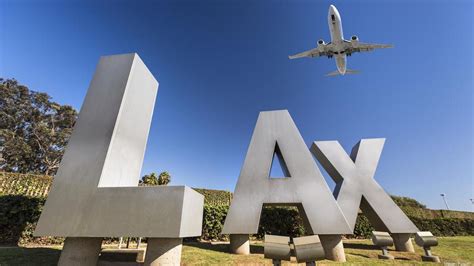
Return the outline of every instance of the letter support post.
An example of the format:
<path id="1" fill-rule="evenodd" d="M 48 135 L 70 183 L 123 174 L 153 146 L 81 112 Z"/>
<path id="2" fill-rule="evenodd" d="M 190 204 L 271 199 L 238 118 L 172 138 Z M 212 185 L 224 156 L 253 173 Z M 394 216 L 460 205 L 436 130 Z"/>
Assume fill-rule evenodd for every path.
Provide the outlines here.
<path id="1" fill-rule="evenodd" d="M 250 253 L 250 246 L 249 235 L 247 234 L 231 234 L 230 237 L 230 251 L 232 254 L 249 255 Z"/>

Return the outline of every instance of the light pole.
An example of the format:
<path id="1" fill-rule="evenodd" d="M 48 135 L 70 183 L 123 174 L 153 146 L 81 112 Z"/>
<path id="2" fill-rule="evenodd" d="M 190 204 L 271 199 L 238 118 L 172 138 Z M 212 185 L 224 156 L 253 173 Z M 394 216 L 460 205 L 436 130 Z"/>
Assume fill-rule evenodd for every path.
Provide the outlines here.
<path id="1" fill-rule="evenodd" d="M 443 199 L 446 206 L 447 210 L 451 210 L 450 209 L 447 202 L 446 198 L 446 194 L 443 193 L 439 195 L 443 198 Z"/>

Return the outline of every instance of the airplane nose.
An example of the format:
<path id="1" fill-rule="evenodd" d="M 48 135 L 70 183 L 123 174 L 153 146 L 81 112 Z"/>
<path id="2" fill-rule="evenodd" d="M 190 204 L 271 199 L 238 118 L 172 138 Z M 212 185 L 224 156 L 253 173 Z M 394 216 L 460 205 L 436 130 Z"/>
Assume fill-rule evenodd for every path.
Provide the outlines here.
<path id="1" fill-rule="evenodd" d="M 329 11 L 330 13 L 334 13 L 336 9 L 337 8 L 333 5 L 330 5 L 329 7 Z"/>

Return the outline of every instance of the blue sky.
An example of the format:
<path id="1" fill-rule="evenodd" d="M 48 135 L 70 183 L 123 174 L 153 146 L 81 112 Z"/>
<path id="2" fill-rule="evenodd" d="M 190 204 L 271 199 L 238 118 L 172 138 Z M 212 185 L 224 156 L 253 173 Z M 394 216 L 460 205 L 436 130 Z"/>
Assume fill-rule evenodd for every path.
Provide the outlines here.
<path id="1" fill-rule="evenodd" d="M 0 77 L 15 78 L 32 89 L 49 93 L 55 101 L 80 108 L 99 57 L 103 55 L 137 52 L 160 83 L 144 165 L 143 172 L 168 170 L 172 175 L 174 184 L 230 190 L 234 189 L 259 111 L 285 109 L 289 110 L 308 146 L 315 140 L 338 140 L 348 151 L 361 138 L 383 137 L 387 139 L 375 178 L 389 193 L 413 197 L 433 208 L 445 208 L 439 193 L 446 193 L 451 209 L 473 210 L 469 198 L 474 198 L 473 172 L 473 5 L 471 1 L 255 1 L 82 1 L 3 1 L 0 6 Z M 348 68 L 360 70 L 361 74 L 329 78 L 323 75 L 335 69 L 334 61 L 327 58 L 288 60 L 287 55 L 313 48 L 320 37 L 328 42 L 327 10 L 330 4 L 335 4 L 341 14 L 345 37 L 355 34 L 364 42 L 392 43 L 396 48 L 354 55 L 348 59 Z"/>

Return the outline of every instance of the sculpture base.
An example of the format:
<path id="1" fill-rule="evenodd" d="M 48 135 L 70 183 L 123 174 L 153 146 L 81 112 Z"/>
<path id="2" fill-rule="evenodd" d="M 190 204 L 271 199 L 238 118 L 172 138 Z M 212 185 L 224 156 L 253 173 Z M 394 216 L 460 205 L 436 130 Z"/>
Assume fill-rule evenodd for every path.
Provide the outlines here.
<path id="1" fill-rule="evenodd" d="M 148 241 L 144 264 L 153 266 L 158 265 L 180 265 L 182 248 L 182 238 L 148 238 Z"/>
<path id="2" fill-rule="evenodd" d="M 230 237 L 230 253 L 234 254 L 249 255 L 250 253 L 250 248 L 249 235 L 247 234 L 231 234 Z"/>
<path id="3" fill-rule="evenodd" d="M 327 259 L 339 262 L 346 262 L 345 254 L 342 239 L 342 235 L 319 235 L 320 240 L 324 250 L 326 258 Z"/>
<path id="4" fill-rule="evenodd" d="M 389 254 L 386 255 L 380 254 L 378 256 L 379 259 L 392 260 L 394 260 L 394 256 Z"/>
<path id="5" fill-rule="evenodd" d="M 433 262 L 440 263 L 440 260 L 438 256 L 428 256 L 422 255 L 421 258 L 422 256 L 422 261 Z"/>
<path id="6" fill-rule="evenodd" d="M 392 238 L 393 238 L 394 244 L 397 251 L 410 252 L 414 253 L 415 251 L 412 242 L 410 238 L 411 234 L 409 233 L 399 233 L 395 234 L 391 234 Z"/>
<path id="7" fill-rule="evenodd" d="M 58 263 L 59 266 L 93 266 L 97 265 L 98 258 L 101 250 L 102 238 L 98 237 L 66 237 L 64 244 Z"/>

